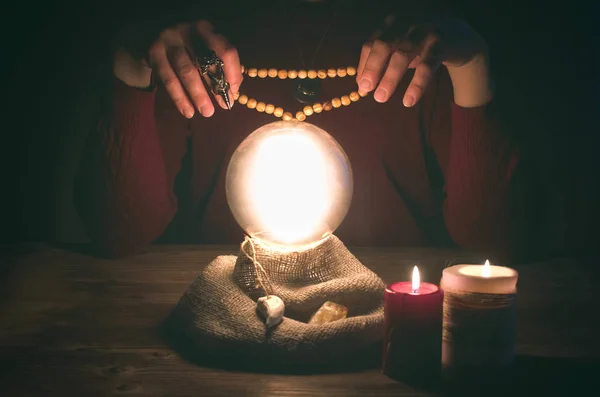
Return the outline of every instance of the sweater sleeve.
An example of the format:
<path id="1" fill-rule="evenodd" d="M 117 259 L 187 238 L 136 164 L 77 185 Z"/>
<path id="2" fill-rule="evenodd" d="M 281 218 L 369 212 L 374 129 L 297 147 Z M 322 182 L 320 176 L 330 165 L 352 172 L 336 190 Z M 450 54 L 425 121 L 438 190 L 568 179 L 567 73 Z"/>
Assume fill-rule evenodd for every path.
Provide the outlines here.
<path id="1" fill-rule="evenodd" d="M 155 116 L 155 106 L 156 92 L 144 91 L 129 87 L 115 77 L 111 94 L 105 104 L 89 137 L 74 185 L 74 202 L 85 229 L 94 244 L 106 255 L 113 257 L 129 254 L 138 248 L 152 242 L 164 232 L 177 210 L 177 201 L 173 191 L 174 181 L 186 150 L 187 120 L 177 113 L 169 123 L 169 132 L 161 137 Z"/>
<path id="2" fill-rule="evenodd" d="M 482 250 L 506 256 L 510 250 L 509 236 L 510 216 L 510 203 L 513 175 L 518 162 L 518 151 L 511 141 L 509 133 L 502 128 L 497 116 L 494 102 L 484 106 L 475 108 L 462 108 L 452 102 L 451 115 L 451 134 L 447 166 L 445 172 L 445 198 L 443 209 L 446 227 L 453 240 L 460 246 L 467 249 Z"/>

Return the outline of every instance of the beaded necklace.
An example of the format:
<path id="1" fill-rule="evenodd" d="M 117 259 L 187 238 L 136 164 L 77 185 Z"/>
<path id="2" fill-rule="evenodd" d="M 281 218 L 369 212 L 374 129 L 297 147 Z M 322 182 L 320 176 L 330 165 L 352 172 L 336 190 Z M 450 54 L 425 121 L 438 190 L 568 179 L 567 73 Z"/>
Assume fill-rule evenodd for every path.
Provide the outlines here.
<path id="1" fill-rule="evenodd" d="M 333 98 L 329 101 L 323 103 L 317 102 L 311 105 L 307 105 L 300 111 L 294 113 L 286 111 L 282 108 L 269 103 L 260 102 L 253 98 L 239 92 L 234 95 L 234 100 L 250 109 L 254 109 L 259 112 L 273 115 L 284 120 L 291 120 L 304 121 L 309 116 L 344 106 L 348 106 L 352 103 L 358 101 L 361 97 L 365 97 L 367 93 L 358 90 L 350 92 L 348 95 Z M 268 69 L 246 68 L 242 64 L 242 73 L 251 78 L 257 78 L 302 79 L 312 79 L 340 78 L 356 75 L 356 68 L 352 66 L 344 67 L 336 69 L 335 68 L 315 70 L 294 70 L 278 69 L 274 68 Z"/>
<path id="2" fill-rule="evenodd" d="M 299 58 L 302 65 L 302 69 L 309 70 L 313 68 L 320 50 L 325 41 L 337 18 L 340 8 L 340 0 L 335 0 L 332 16 L 328 24 L 319 41 L 310 61 L 305 60 L 304 53 L 300 41 L 295 33 L 295 29 L 286 29 L 298 52 Z M 298 79 L 295 85 L 294 96 L 296 100 L 304 105 L 311 105 L 319 99 L 322 89 L 322 85 L 320 79 Z M 292 17 L 292 12 L 289 12 L 288 8 L 284 1 L 279 1 L 281 8 L 287 19 L 287 23 L 291 26 L 295 26 L 295 21 Z M 304 21 L 303 25 L 306 25 L 306 20 L 300 16 L 300 19 Z M 320 13 L 324 11 L 327 13 L 327 11 L 320 7 Z"/>

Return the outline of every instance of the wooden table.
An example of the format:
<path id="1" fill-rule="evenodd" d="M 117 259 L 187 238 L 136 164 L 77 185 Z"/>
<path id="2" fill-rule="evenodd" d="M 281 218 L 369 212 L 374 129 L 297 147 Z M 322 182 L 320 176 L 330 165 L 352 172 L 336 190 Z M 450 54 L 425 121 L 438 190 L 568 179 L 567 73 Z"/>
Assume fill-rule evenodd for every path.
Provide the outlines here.
<path id="1" fill-rule="evenodd" d="M 164 342 L 158 329 L 189 284 L 214 257 L 220 254 L 237 253 L 237 247 L 193 246 L 156 246 L 146 253 L 119 260 L 103 260 L 70 249 L 36 245 L 20 246 L 20 252 L 2 256 L 0 296 L 0 395 L 9 397 L 26 396 L 108 396 L 117 395 L 158 396 L 416 396 L 435 394 L 388 379 L 376 369 L 347 373 L 304 376 L 237 372 L 201 367 L 184 359 Z M 546 395 L 566 391 L 587 390 L 593 377 L 600 377 L 598 362 L 600 358 L 599 327 L 600 304 L 595 292 L 600 281 L 598 267 L 586 268 L 581 262 L 565 259 L 515 266 L 520 273 L 519 290 L 518 362 L 521 368 L 516 383 L 524 395 Z M 461 254 L 450 250 L 428 249 L 385 249 L 358 248 L 351 249 L 360 260 L 388 282 L 406 279 L 413 264 L 419 263 L 424 281 L 438 282 L 445 263 L 448 259 L 482 261 L 482 256 Z"/>

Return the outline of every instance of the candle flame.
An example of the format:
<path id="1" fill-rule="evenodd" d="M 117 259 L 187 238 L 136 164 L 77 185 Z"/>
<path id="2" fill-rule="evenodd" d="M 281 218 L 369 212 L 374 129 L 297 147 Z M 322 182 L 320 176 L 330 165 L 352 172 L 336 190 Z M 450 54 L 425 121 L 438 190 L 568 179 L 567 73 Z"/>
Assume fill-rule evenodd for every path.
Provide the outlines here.
<path id="1" fill-rule="evenodd" d="M 417 266 L 414 266 L 412 276 L 412 289 L 413 291 L 417 291 L 420 287 L 420 274 Z"/>
<path id="2" fill-rule="evenodd" d="M 486 261 L 482 269 L 482 277 L 489 278 L 491 275 L 491 267 L 488 259 Z"/>

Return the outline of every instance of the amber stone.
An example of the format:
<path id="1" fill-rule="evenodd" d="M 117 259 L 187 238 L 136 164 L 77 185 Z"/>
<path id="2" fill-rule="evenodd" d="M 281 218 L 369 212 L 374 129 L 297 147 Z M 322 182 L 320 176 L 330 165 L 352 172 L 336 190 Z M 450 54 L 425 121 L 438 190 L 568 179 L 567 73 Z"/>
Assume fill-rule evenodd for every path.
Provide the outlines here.
<path id="1" fill-rule="evenodd" d="M 348 309 L 344 306 L 330 301 L 326 301 L 321 307 L 311 318 L 308 323 L 318 325 L 327 323 L 343 319 L 347 317 Z"/>

